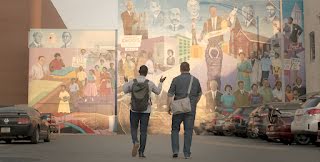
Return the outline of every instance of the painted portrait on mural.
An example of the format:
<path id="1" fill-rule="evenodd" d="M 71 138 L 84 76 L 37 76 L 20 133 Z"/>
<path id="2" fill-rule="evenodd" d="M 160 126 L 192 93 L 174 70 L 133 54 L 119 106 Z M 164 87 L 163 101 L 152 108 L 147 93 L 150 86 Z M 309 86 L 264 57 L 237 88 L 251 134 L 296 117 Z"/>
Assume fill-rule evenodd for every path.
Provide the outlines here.
<path id="1" fill-rule="evenodd" d="M 30 48 L 29 66 L 29 105 L 34 107 L 43 113 L 53 113 L 63 133 L 106 134 L 110 134 L 113 130 L 112 119 L 114 115 L 115 97 L 115 31 L 93 31 L 51 30 L 33 30 L 29 33 L 42 33 L 44 39 L 43 48 Z M 54 36 L 53 35 L 62 36 L 54 41 L 49 40 Z M 71 36 L 73 36 L 72 41 L 71 45 Z M 46 47 L 55 47 L 53 48 L 44 48 Z"/>
<path id="2" fill-rule="evenodd" d="M 290 5 L 285 5 L 283 9 L 280 8 L 280 2 L 276 0 L 261 0 L 257 1 L 249 0 L 228 0 L 224 1 L 216 0 L 186 0 L 180 1 L 158 0 L 147 0 L 143 1 L 131 0 L 119 0 L 119 16 L 125 13 L 129 13 L 130 8 L 135 8 L 131 12 L 136 14 L 146 13 L 149 23 L 145 26 L 148 31 L 146 36 L 137 34 L 133 36 L 126 28 L 135 29 L 134 18 L 130 19 L 131 26 L 122 17 L 119 21 L 123 28 L 119 29 L 119 51 L 120 55 L 118 66 L 120 74 L 119 87 L 123 84 L 122 77 L 127 76 L 133 78 L 137 76 L 137 67 L 144 64 L 152 69 L 149 79 L 155 82 L 162 76 L 166 76 L 168 81 L 164 83 L 162 92 L 160 96 L 152 96 L 153 109 L 149 132 L 154 133 L 170 133 L 170 118 L 166 114 L 167 106 L 165 102 L 170 81 L 179 74 L 179 64 L 187 60 L 191 66 L 191 73 L 199 79 L 204 93 L 197 107 L 196 127 L 200 127 L 201 123 L 209 122 L 218 113 L 230 113 L 240 105 L 245 106 L 260 101 L 263 95 L 267 96 L 266 102 L 273 101 L 279 101 L 279 95 L 286 90 L 279 88 L 279 85 L 288 85 L 297 88 L 303 96 L 305 84 L 303 36 L 303 21 L 302 0 L 290 1 Z M 129 132 L 129 122 L 126 118 L 129 114 L 129 97 L 121 94 L 118 99 L 120 125 L 125 132 Z M 158 28 L 153 25 L 158 19 L 161 23 Z M 280 10 L 283 10 L 284 22 L 280 17 Z M 283 30 L 285 34 L 283 38 L 280 33 Z M 249 101 L 242 102 L 242 97 Z M 254 95 L 254 102 L 250 102 Z M 159 128 L 159 124 L 165 126 Z M 283 46 L 280 42 L 285 41 Z"/>

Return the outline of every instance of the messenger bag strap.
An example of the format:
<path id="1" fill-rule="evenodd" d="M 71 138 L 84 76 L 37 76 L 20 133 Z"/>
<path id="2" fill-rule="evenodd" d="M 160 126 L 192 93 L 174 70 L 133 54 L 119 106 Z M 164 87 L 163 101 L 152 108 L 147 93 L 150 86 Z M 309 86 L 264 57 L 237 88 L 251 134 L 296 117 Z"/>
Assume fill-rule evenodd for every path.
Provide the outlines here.
<path id="1" fill-rule="evenodd" d="M 193 76 L 191 76 L 191 79 L 189 84 L 187 96 L 189 96 L 191 89 L 191 88 L 193 81 Z"/>

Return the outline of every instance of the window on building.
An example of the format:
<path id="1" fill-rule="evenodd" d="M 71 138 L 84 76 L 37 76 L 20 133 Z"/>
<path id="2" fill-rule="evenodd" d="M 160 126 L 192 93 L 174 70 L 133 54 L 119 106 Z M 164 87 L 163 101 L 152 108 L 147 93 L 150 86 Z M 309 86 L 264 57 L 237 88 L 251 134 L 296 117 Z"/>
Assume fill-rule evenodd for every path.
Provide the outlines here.
<path id="1" fill-rule="evenodd" d="M 310 45 L 310 60 L 311 62 L 315 61 L 315 32 L 313 31 L 309 33 Z"/>

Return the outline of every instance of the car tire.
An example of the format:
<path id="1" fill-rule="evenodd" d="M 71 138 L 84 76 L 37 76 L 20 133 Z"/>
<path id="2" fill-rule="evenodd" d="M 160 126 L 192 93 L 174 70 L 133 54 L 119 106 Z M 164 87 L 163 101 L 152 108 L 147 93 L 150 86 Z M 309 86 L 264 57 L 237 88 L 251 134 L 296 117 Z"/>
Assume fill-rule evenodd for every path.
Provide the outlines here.
<path id="1" fill-rule="evenodd" d="M 251 139 L 257 139 L 258 137 L 259 136 L 255 133 L 251 132 L 247 132 L 247 136 Z"/>
<path id="2" fill-rule="evenodd" d="M 223 133 L 225 136 L 233 136 L 235 134 L 233 132 L 228 130 L 224 130 Z"/>
<path id="3" fill-rule="evenodd" d="M 302 134 L 297 134 L 299 135 L 295 135 L 295 139 L 297 143 L 297 144 L 302 145 L 307 145 L 311 142 L 311 138 L 309 136 Z"/>
<path id="4" fill-rule="evenodd" d="M 12 142 L 12 140 L 11 139 L 7 139 L 5 140 L 4 140 L 6 144 L 11 144 Z"/>
<path id="5" fill-rule="evenodd" d="M 33 135 L 31 137 L 31 143 L 34 144 L 38 144 L 39 142 L 40 135 L 39 131 L 40 133 L 39 128 L 35 128 L 37 129 L 34 129 Z"/>
<path id="6" fill-rule="evenodd" d="M 44 142 L 50 142 L 51 141 L 50 136 L 50 132 L 51 132 L 48 128 L 47 133 L 47 135 L 45 139 L 44 138 Z"/>

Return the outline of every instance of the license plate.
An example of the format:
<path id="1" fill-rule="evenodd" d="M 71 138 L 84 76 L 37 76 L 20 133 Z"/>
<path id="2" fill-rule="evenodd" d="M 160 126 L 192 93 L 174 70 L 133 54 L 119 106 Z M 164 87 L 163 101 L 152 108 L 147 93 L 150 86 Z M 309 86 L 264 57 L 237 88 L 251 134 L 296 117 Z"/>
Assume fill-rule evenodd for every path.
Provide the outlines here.
<path id="1" fill-rule="evenodd" d="M 10 127 L 2 127 L 1 129 L 1 133 L 10 133 L 11 129 L 10 131 Z"/>

